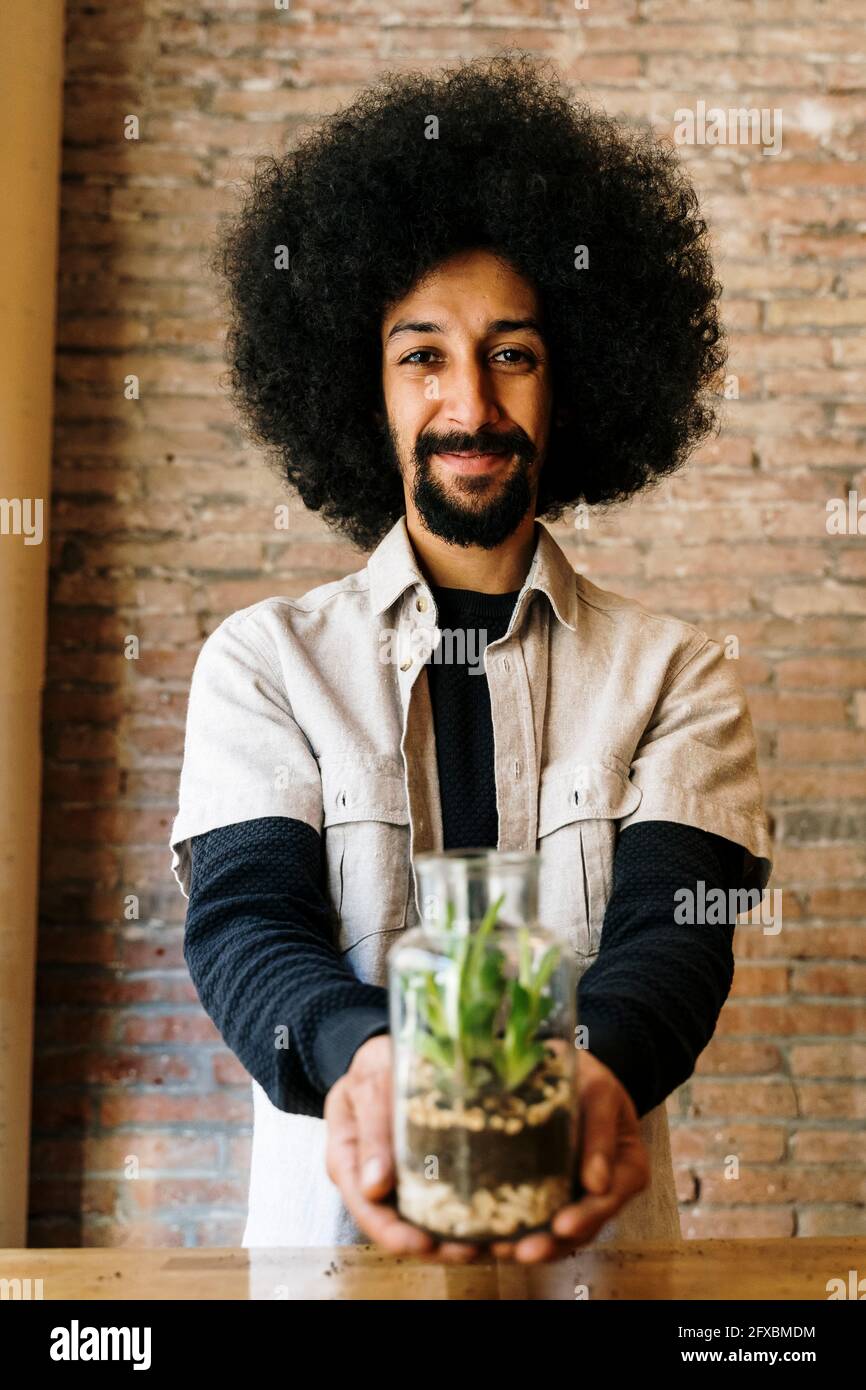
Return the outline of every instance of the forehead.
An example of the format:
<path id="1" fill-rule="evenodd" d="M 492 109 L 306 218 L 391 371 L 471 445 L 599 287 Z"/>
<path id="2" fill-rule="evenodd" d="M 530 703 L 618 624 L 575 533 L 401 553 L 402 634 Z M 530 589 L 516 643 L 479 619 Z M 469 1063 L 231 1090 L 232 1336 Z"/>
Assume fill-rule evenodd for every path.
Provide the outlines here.
<path id="1" fill-rule="evenodd" d="M 387 333 L 394 323 L 410 314 L 427 320 L 457 324 L 482 324 L 493 318 L 516 318 L 524 316 L 539 316 L 539 297 L 531 282 L 507 262 L 490 252 L 478 250 L 460 253 L 444 261 L 428 272 L 399 300 L 387 307 L 382 320 L 383 331 Z"/>

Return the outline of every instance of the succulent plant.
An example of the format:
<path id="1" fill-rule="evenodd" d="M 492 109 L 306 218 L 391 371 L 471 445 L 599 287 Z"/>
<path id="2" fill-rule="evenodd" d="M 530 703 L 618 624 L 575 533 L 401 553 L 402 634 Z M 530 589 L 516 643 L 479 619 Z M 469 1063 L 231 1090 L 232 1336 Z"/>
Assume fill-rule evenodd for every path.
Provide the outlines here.
<path id="1" fill-rule="evenodd" d="M 435 1068 L 438 1085 L 445 1093 L 493 1084 L 500 1090 L 515 1091 L 545 1057 L 545 1048 L 536 1033 L 553 1006 L 553 998 L 544 990 L 559 960 L 559 947 L 549 946 L 533 971 L 530 931 L 525 927 L 518 930 L 518 978 L 505 974 L 505 954 L 496 944 L 493 932 L 504 894 L 489 906 L 479 926 L 472 932 L 454 931 L 454 906 L 449 900 L 440 932 L 442 953 L 454 963 L 445 968 L 413 972 L 406 984 L 415 996 L 418 1021 L 423 1025 L 413 1033 L 413 1045 Z"/>

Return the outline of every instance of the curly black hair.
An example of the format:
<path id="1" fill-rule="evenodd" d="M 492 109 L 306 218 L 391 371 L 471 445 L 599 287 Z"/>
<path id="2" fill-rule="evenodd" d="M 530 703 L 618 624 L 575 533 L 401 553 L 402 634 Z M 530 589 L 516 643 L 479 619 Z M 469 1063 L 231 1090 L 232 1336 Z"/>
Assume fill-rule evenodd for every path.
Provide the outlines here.
<path id="1" fill-rule="evenodd" d="M 227 287 L 230 383 L 236 404 L 255 441 L 274 451 L 281 475 L 326 522 L 366 551 L 374 547 L 405 509 L 401 476 L 386 459 L 382 426 L 373 416 L 382 406 L 380 327 L 384 310 L 404 296 L 424 274 L 460 250 L 486 247 L 528 278 L 539 294 L 550 355 L 554 404 L 567 406 L 566 427 L 552 431 L 539 482 L 536 515 L 556 521 L 569 505 L 619 502 L 674 471 L 717 423 L 713 397 L 726 356 L 707 230 L 691 183 L 671 145 L 566 95 L 554 71 L 521 51 L 508 50 L 431 74 L 386 73 L 284 155 L 257 157 L 242 207 L 223 229 L 211 264 Z M 588 268 L 576 269 L 578 246 L 587 247 Z"/>

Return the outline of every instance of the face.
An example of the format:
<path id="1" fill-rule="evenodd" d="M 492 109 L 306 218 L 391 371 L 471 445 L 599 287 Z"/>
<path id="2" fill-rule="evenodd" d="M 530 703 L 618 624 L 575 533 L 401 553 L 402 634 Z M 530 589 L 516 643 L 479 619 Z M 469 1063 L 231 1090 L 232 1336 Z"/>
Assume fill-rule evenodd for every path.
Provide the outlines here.
<path id="1" fill-rule="evenodd" d="M 427 529 L 449 543 L 490 549 L 501 544 L 533 510 L 548 438 L 552 397 L 549 367 L 538 296 L 523 276 L 485 250 L 453 256 L 387 310 L 382 323 L 382 384 L 387 420 L 380 420 L 388 459 L 402 473 L 408 515 L 414 511 Z"/>

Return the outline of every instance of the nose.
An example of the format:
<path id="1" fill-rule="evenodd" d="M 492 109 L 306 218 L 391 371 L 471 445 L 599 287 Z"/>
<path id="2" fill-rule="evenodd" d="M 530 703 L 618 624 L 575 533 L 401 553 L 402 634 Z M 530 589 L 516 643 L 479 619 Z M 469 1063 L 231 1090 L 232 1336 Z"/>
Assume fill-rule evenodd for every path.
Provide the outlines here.
<path id="1" fill-rule="evenodd" d="M 441 418 L 451 427 L 472 434 L 498 423 L 503 415 L 496 398 L 495 385 L 484 364 L 473 357 L 453 364 L 447 375 L 443 397 Z"/>

